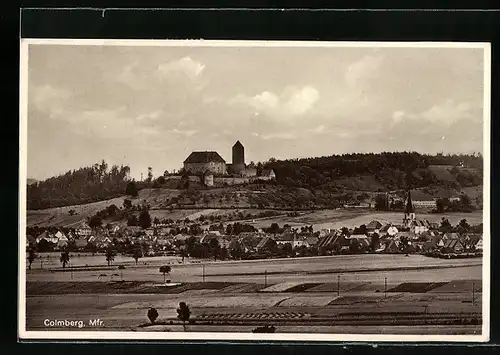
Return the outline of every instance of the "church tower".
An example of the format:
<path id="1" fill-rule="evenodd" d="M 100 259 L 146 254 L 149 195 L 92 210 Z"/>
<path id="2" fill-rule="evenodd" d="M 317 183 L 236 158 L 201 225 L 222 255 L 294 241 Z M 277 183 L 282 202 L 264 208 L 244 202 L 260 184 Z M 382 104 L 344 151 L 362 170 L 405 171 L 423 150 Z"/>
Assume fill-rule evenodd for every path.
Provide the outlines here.
<path id="1" fill-rule="evenodd" d="M 244 146 L 242 145 L 240 141 L 238 141 L 233 145 L 232 150 L 232 169 L 234 173 L 240 174 L 244 172 L 245 168 Z"/>
<path id="2" fill-rule="evenodd" d="M 407 228 L 409 228 L 411 224 L 411 222 L 415 220 L 417 218 L 416 217 L 412 203 L 410 190 L 408 190 L 408 194 L 403 221 L 403 226 Z"/>

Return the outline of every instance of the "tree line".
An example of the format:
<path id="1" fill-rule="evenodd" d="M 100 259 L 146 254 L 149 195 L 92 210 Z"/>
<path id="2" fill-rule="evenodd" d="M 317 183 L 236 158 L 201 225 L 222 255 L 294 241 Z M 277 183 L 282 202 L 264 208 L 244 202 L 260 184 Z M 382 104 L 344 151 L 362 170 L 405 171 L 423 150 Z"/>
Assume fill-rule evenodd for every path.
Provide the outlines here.
<path id="1" fill-rule="evenodd" d="M 420 154 L 416 152 L 384 152 L 380 153 L 357 153 L 298 159 L 278 160 L 272 158 L 264 164 L 264 168 L 272 168 L 276 174 L 276 180 L 279 184 L 311 188 L 327 185 L 336 180 L 363 175 L 371 175 L 389 189 L 402 189 L 402 188 L 427 186 L 438 181 L 435 175 L 427 168 L 431 165 L 450 165 L 454 166 L 461 165 L 477 169 L 482 171 L 483 159 L 481 154 L 467 155 L 463 154 L 445 155 L 441 154 L 431 155 Z M 459 176 L 464 184 L 476 183 L 469 174 L 464 174 Z"/>
<path id="2" fill-rule="evenodd" d="M 40 181 L 32 184 L 27 187 L 27 209 L 40 209 L 89 203 L 123 195 L 129 180 L 130 168 L 126 166 L 113 165 L 110 170 L 106 162 L 103 159 L 100 164 L 96 164 L 75 170 L 70 170 L 63 174 Z"/>

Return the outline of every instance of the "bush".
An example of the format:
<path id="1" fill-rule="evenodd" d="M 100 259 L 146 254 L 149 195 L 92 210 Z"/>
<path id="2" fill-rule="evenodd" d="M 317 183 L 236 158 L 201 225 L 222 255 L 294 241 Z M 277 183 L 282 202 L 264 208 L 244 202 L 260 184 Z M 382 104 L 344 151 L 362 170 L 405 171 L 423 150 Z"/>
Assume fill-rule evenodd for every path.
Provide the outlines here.
<path id="1" fill-rule="evenodd" d="M 153 323 L 154 323 L 158 317 L 159 315 L 156 309 L 155 308 L 151 308 L 150 310 L 149 308 L 147 315 L 152 324 Z"/>
<path id="2" fill-rule="evenodd" d="M 252 330 L 252 333 L 275 333 L 276 330 L 275 326 L 270 326 L 266 325 L 266 326 L 257 327 Z"/>

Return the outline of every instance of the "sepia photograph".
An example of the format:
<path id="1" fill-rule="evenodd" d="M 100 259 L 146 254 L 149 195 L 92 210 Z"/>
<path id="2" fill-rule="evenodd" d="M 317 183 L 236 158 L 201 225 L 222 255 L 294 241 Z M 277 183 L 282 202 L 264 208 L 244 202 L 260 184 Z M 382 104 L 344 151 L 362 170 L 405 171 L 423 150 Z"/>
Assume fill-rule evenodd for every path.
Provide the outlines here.
<path id="1" fill-rule="evenodd" d="M 490 279 L 490 47 L 489 43 L 152 40 L 52 40 L 21 39 L 19 242 L 19 338 L 24 339 L 138 339 L 217 340 L 482 342 L 489 341 Z"/>

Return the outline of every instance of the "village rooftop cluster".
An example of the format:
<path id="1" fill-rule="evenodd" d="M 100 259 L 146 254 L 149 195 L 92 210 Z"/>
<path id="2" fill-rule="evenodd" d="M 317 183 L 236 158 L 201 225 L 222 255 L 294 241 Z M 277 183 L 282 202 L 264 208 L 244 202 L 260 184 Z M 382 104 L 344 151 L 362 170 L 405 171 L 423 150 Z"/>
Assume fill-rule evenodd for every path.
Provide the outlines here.
<path id="1" fill-rule="evenodd" d="M 237 259 L 255 259 L 343 254 L 382 253 L 420 253 L 430 256 L 450 258 L 482 255 L 482 225 L 470 226 L 464 218 L 457 226 L 452 226 L 444 216 L 440 224 L 417 218 L 412 202 L 409 192 L 401 224 L 383 224 L 376 220 L 356 228 L 324 229 L 315 231 L 313 226 L 292 227 L 288 225 L 280 226 L 274 222 L 267 228 L 257 229 L 243 222 L 211 224 L 209 228 L 201 228 L 206 217 L 200 216 L 197 220 L 157 221 L 147 228 L 132 226 L 122 227 L 118 225 L 92 228 L 85 222 L 75 228 L 67 229 L 47 228 L 37 236 L 27 235 L 27 248 L 40 252 L 48 252 L 54 250 L 97 253 L 113 251 L 136 258 L 150 256 L 176 255 L 183 261 L 187 258 L 212 258 L 216 260 Z"/>

